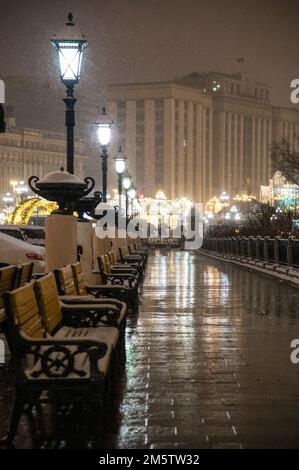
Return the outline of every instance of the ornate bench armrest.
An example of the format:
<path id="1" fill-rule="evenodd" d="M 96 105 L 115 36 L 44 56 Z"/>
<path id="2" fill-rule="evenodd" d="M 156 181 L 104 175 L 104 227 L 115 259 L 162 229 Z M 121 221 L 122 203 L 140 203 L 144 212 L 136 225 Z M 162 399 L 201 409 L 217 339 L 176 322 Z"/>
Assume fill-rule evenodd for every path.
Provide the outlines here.
<path id="1" fill-rule="evenodd" d="M 128 290 L 125 286 L 119 285 L 114 285 L 114 286 L 104 284 L 106 285 L 96 285 L 98 286 L 90 285 L 86 285 L 85 287 L 88 293 L 88 294 L 93 295 L 96 299 L 101 298 L 107 299 L 107 297 L 108 297 L 110 301 L 110 297 L 113 298 L 121 298 L 126 297 L 129 291 Z"/>
<path id="2" fill-rule="evenodd" d="M 77 346 L 84 349 L 81 350 L 93 349 L 94 351 L 96 350 L 97 359 L 104 357 L 108 349 L 107 344 L 93 339 L 85 338 L 54 338 L 56 337 L 48 338 L 40 338 L 38 339 L 30 337 L 21 331 L 20 334 L 21 341 L 23 346 L 54 346 L 58 344 L 68 346 Z"/>
<path id="3" fill-rule="evenodd" d="M 91 303 L 79 304 L 62 304 L 61 308 L 63 316 L 65 322 L 68 326 L 81 327 L 95 327 L 99 324 L 106 324 L 110 326 L 118 326 L 118 319 L 120 315 L 120 307 L 112 304 L 109 304 L 109 300 L 107 298 L 107 303 L 95 304 Z"/>
<path id="4" fill-rule="evenodd" d="M 139 263 L 134 262 L 130 262 L 130 260 L 126 262 L 123 262 L 123 266 L 125 266 L 126 268 L 126 266 L 134 268 L 135 270 L 139 272 L 142 267 L 143 266 Z"/>
<path id="5" fill-rule="evenodd" d="M 123 265 L 124 266 L 112 266 L 111 269 L 111 273 L 114 274 L 131 274 L 137 276 L 138 276 L 138 270 L 132 267 L 127 266 Z"/>
<path id="6" fill-rule="evenodd" d="M 111 282 L 112 285 L 120 285 L 125 286 L 124 282 L 125 283 L 126 283 L 129 288 L 135 287 L 134 283 L 135 284 L 138 283 L 138 279 L 135 275 L 131 274 L 126 274 L 121 273 L 117 274 L 105 274 L 105 278 L 106 282 Z"/>
<path id="7" fill-rule="evenodd" d="M 143 259 L 142 255 L 134 254 L 130 255 L 127 255 L 123 257 L 124 260 L 128 262 L 135 262 L 139 264 L 142 263 Z"/>
<path id="8" fill-rule="evenodd" d="M 59 338 L 48 338 L 36 339 L 29 337 L 20 331 L 20 338 L 23 356 L 34 355 L 34 367 L 31 372 L 32 379 L 38 379 L 41 374 L 45 374 L 48 378 L 62 378 L 66 379 L 71 374 L 82 378 L 87 374 L 86 369 L 77 369 L 75 363 L 75 358 L 78 354 L 87 353 L 90 364 L 90 377 L 99 378 L 101 374 L 98 367 L 98 360 L 102 358 L 106 355 L 108 349 L 106 344 L 102 342 L 85 338 L 67 338 L 63 339 Z"/>

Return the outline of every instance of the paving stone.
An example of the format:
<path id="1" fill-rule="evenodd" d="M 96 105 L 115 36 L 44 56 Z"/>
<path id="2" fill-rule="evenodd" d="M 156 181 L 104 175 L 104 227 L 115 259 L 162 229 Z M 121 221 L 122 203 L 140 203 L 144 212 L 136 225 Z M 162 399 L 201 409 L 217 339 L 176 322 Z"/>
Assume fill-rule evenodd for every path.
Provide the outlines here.
<path id="1" fill-rule="evenodd" d="M 142 302 L 138 316 L 129 316 L 126 333 L 126 365 L 115 377 L 105 409 L 101 428 L 93 440 L 71 427 L 64 429 L 65 437 L 45 440 L 38 446 L 48 448 L 139 448 L 144 449 L 183 448 L 227 448 L 298 447 L 299 437 L 299 367 L 290 362 L 290 341 L 299 336 L 299 290 L 276 280 L 223 261 L 181 251 L 157 251 L 149 257 L 143 288 Z M 0 436 L 8 425 L 13 402 L 13 369 L 0 370 Z M 16 441 L 16 447 L 21 448 L 36 446 L 29 431 L 27 419 L 23 418 Z M 49 431 L 53 425 L 53 416 L 49 410 L 44 421 Z"/>

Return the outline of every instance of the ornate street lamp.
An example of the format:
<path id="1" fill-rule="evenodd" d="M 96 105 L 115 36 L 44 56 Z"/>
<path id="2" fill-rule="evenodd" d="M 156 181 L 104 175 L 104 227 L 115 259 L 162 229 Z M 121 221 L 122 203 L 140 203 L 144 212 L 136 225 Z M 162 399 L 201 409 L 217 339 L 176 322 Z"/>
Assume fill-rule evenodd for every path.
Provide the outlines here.
<path id="1" fill-rule="evenodd" d="M 119 147 L 119 151 L 118 152 L 114 157 L 116 172 L 118 176 L 118 190 L 119 196 L 121 199 L 122 189 L 122 180 L 123 174 L 126 168 L 126 163 L 127 157 L 122 151 L 121 147 Z"/>
<path id="2" fill-rule="evenodd" d="M 131 200 L 135 199 L 136 195 L 136 188 L 133 183 L 130 189 L 129 188 L 128 194 Z"/>
<path id="3" fill-rule="evenodd" d="M 129 172 L 126 170 L 123 174 L 122 183 L 123 187 L 127 193 L 129 189 L 130 189 L 132 181 L 132 178 Z"/>
<path id="4" fill-rule="evenodd" d="M 101 146 L 102 171 L 102 184 L 103 202 L 107 202 L 107 174 L 108 168 L 107 164 L 108 154 L 108 146 L 110 142 L 111 138 L 111 130 L 114 123 L 113 121 L 107 113 L 104 106 L 101 116 L 100 120 L 95 122 L 96 127 L 97 125 L 98 139 Z"/>
<path id="5" fill-rule="evenodd" d="M 85 37 L 75 25 L 73 21 L 73 17 L 72 13 L 69 13 L 67 22 L 62 30 L 51 39 L 51 43 L 55 46 L 58 54 L 60 69 L 60 78 L 62 82 L 66 87 L 66 98 L 63 100 L 66 106 L 65 118 L 65 122 L 67 129 L 67 172 L 74 174 L 74 137 L 75 115 L 74 107 L 77 100 L 74 98 L 74 87 L 78 82 L 79 84 L 81 67 L 84 49 L 87 47 L 88 43 Z"/>

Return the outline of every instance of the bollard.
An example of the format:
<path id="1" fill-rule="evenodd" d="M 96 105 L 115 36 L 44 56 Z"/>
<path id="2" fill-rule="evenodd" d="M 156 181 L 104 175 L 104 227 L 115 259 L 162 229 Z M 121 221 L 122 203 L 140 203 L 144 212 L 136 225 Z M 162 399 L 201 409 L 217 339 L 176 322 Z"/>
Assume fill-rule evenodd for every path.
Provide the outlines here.
<path id="1" fill-rule="evenodd" d="M 274 239 L 274 259 L 275 263 L 279 264 L 279 243 L 280 237 L 278 236 L 277 235 Z"/>
<path id="2" fill-rule="evenodd" d="M 244 237 L 243 246 L 243 253 L 245 257 L 248 257 L 249 256 L 248 251 L 248 238 Z"/>
<path id="3" fill-rule="evenodd" d="M 251 256 L 254 260 L 256 257 L 256 238 L 257 237 L 253 236 L 251 238 Z"/>
<path id="4" fill-rule="evenodd" d="M 293 243 L 293 266 L 298 267 L 299 267 L 299 240 L 296 238 L 294 238 Z"/>
<path id="5" fill-rule="evenodd" d="M 257 239 L 256 237 L 254 241 L 255 245 L 255 258 L 258 259 L 259 259 L 259 236 L 257 236 Z"/>
<path id="6" fill-rule="evenodd" d="M 241 238 L 237 237 L 235 239 L 235 246 L 236 246 L 235 250 L 235 254 L 239 256 L 241 251 L 240 248 L 240 239 Z"/>
<path id="7" fill-rule="evenodd" d="M 267 235 L 264 239 L 263 248 L 263 256 L 265 261 L 269 261 L 269 241 L 270 237 L 268 236 Z"/>
<path id="8" fill-rule="evenodd" d="M 241 237 L 240 240 L 240 255 L 243 256 L 244 256 L 244 237 Z"/>
<path id="9" fill-rule="evenodd" d="M 252 258 L 253 253 L 252 246 L 252 238 L 250 235 L 248 238 L 248 257 L 251 258 Z"/>
<path id="10" fill-rule="evenodd" d="M 287 251 L 287 263 L 289 267 L 293 266 L 293 248 L 294 244 L 293 243 L 294 238 L 295 237 L 291 236 L 288 238 Z"/>
<path id="11" fill-rule="evenodd" d="M 263 237 L 259 236 L 258 236 L 256 240 L 256 258 L 261 260 L 264 259 L 263 254 Z"/>

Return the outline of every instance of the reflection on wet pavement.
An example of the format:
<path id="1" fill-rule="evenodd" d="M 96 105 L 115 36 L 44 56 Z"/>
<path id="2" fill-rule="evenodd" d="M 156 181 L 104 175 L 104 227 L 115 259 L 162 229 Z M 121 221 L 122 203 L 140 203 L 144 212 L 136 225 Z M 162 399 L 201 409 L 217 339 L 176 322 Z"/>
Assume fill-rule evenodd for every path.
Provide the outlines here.
<path id="1" fill-rule="evenodd" d="M 111 392 L 111 400 L 106 405 L 103 428 L 94 442 L 75 441 L 71 431 L 65 441 L 46 445 L 133 448 L 203 448 L 298 447 L 299 435 L 299 367 L 290 362 L 290 342 L 299 335 L 298 290 L 278 281 L 214 259 L 181 251 L 156 251 L 149 259 L 143 290 L 143 300 L 138 317 L 128 319 L 126 338 L 126 364 L 115 379 Z M 2 434 L 11 410 L 12 390 L 11 372 L 4 376 L 2 371 L 0 391 L 2 405 L 0 430 Z M 32 447 L 31 437 L 24 418 L 16 443 L 18 447 Z"/>

